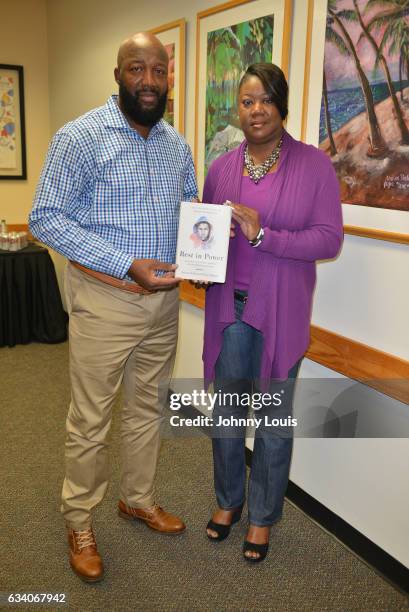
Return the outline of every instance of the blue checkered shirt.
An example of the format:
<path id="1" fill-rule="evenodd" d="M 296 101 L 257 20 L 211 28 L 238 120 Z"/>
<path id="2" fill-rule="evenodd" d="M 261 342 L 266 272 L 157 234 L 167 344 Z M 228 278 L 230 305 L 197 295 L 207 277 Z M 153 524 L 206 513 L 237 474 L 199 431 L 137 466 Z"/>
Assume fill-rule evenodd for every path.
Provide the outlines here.
<path id="1" fill-rule="evenodd" d="M 132 129 L 117 105 L 117 96 L 112 96 L 106 104 L 63 126 L 53 138 L 37 189 L 29 221 L 31 231 L 38 239 L 70 259 L 78 262 L 89 268 L 120 278 L 125 278 L 134 258 L 154 258 L 170 264 L 175 260 L 180 201 L 196 199 L 198 191 L 190 148 L 182 137 L 164 120 L 160 120 L 151 130 L 146 141 L 136 130 Z"/>

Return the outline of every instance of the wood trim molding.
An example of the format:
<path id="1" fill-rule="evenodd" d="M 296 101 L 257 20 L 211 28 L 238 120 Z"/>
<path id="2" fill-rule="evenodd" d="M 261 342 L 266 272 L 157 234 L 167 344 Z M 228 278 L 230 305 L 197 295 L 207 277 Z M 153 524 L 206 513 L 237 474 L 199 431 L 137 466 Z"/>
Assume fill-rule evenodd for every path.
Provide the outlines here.
<path id="1" fill-rule="evenodd" d="M 308 0 L 307 27 L 305 58 L 303 93 L 302 117 L 301 126 L 301 139 L 304 143 L 306 140 L 306 134 L 307 124 L 308 108 L 309 88 L 310 82 L 311 60 L 312 31 L 314 8 L 314 0 Z"/>
<path id="2" fill-rule="evenodd" d="M 329 331 L 312 324 L 311 329 L 311 343 L 306 355 L 310 359 L 326 367 L 367 385 L 389 396 L 409 405 L 409 362 L 400 358 L 351 339 Z M 196 288 L 185 280 L 181 285 L 180 296 L 182 300 L 203 309 L 205 298 L 205 290 Z"/>
<path id="3" fill-rule="evenodd" d="M 290 43 L 291 36 L 292 22 L 293 4 L 292 0 L 285 0 L 284 14 L 283 35 L 283 43 L 281 61 L 281 68 L 287 80 L 289 79 Z"/>
<path id="4" fill-rule="evenodd" d="M 185 132 L 185 113 L 186 71 L 186 21 L 184 18 L 180 20 L 180 52 L 181 62 L 182 69 L 180 75 L 179 93 L 180 99 L 180 131 L 183 136 Z"/>
<path id="5" fill-rule="evenodd" d="M 247 3 L 252 0 L 230 0 L 230 1 L 220 4 L 204 10 L 198 13 L 197 16 L 198 20 L 206 17 L 229 9 Z"/>
<path id="6" fill-rule="evenodd" d="M 368 238 L 403 244 L 409 244 L 409 234 L 406 234 L 375 229 L 360 227 L 356 226 L 346 225 L 344 227 L 344 234 L 355 235 Z"/>
<path id="7" fill-rule="evenodd" d="M 28 233 L 28 236 L 29 240 L 34 240 L 34 238 L 31 233 L 29 229 L 28 224 L 7 224 L 8 231 L 11 232 L 15 231 L 16 232 L 20 232 L 24 231 Z"/>
<path id="8" fill-rule="evenodd" d="M 204 309 L 205 303 L 205 289 L 196 289 L 190 282 L 185 280 L 181 282 L 180 287 L 180 299 L 195 306 L 199 308 Z"/>
<path id="9" fill-rule="evenodd" d="M 306 357 L 322 365 L 353 379 L 363 383 L 389 396 L 409 404 L 409 362 L 397 357 L 314 325 L 311 325 L 311 342 Z"/>

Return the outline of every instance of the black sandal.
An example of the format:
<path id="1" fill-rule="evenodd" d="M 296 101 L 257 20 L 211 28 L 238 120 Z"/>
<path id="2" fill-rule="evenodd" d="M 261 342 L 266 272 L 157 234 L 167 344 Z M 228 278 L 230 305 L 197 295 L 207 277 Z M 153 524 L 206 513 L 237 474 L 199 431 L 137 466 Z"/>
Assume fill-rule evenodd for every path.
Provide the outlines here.
<path id="1" fill-rule="evenodd" d="M 243 546 L 243 555 L 245 560 L 251 562 L 259 562 L 265 559 L 268 551 L 269 546 L 268 542 L 264 544 L 258 544 L 250 542 L 245 539 Z M 249 557 L 244 554 L 247 552 L 254 552 L 258 554 L 258 557 Z"/>
<path id="2" fill-rule="evenodd" d="M 217 523 L 210 519 L 205 529 L 210 529 L 216 532 L 218 536 L 211 536 L 206 532 L 207 536 L 210 540 L 215 542 L 219 542 L 227 538 L 230 532 L 232 526 L 236 523 L 240 521 L 243 507 L 243 506 L 234 511 L 232 515 L 232 519 L 230 525 L 225 525 Z"/>

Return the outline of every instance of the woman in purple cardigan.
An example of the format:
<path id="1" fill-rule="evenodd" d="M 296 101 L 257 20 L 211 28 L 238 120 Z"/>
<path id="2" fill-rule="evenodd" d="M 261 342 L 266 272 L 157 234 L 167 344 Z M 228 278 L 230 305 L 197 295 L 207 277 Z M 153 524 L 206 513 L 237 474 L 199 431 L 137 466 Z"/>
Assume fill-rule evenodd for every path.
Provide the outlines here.
<path id="1" fill-rule="evenodd" d="M 245 559 L 252 562 L 261 561 L 267 555 L 270 527 L 281 517 L 288 478 L 292 447 L 292 399 L 295 381 L 302 358 L 308 347 L 312 300 L 316 276 L 315 261 L 336 257 L 343 240 L 342 218 L 338 182 L 329 158 L 314 147 L 295 140 L 285 131 L 283 124 L 288 112 L 288 86 L 283 72 L 276 65 L 259 63 L 249 67 L 240 82 L 238 97 L 239 119 L 246 139 L 238 148 L 223 155 L 212 164 L 205 182 L 203 202 L 220 204 L 232 202 L 236 231 L 230 243 L 226 282 L 209 286 L 206 298 L 204 352 L 205 379 L 215 381 L 215 391 L 220 391 L 222 400 L 233 392 L 232 401 L 221 401 L 215 407 L 213 415 L 214 428 L 213 447 L 215 489 L 218 506 L 207 526 L 207 536 L 214 541 L 221 541 L 229 535 L 231 525 L 239 521 L 245 499 L 246 464 L 245 459 L 245 427 L 249 398 L 254 391 L 268 392 L 261 408 L 254 413 L 260 422 L 255 431 L 252 465 L 248 488 L 248 507 L 249 527 L 243 549 Z"/>

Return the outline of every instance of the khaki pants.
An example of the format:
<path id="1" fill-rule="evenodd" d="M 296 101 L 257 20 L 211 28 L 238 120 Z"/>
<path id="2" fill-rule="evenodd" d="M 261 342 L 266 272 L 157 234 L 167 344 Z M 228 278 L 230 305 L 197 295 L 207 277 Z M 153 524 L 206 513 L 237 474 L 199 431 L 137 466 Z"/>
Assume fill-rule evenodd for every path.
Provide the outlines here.
<path id="1" fill-rule="evenodd" d="M 132 293 L 113 287 L 91 277 L 68 264 L 66 272 L 65 289 L 69 316 L 71 399 L 66 425 L 66 474 L 63 486 L 61 507 L 67 526 L 77 529 L 87 528 L 91 523 L 91 511 L 103 498 L 108 485 L 107 438 L 111 422 L 112 407 L 122 382 L 124 401 L 121 420 L 121 465 L 120 497 L 126 504 L 135 507 L 147 507 L 154 503 L 154 481 L 160 441 L 160 427 L 176 350 L 178 319 L 178 290 L 160 291 L 149 296 Z"/>

